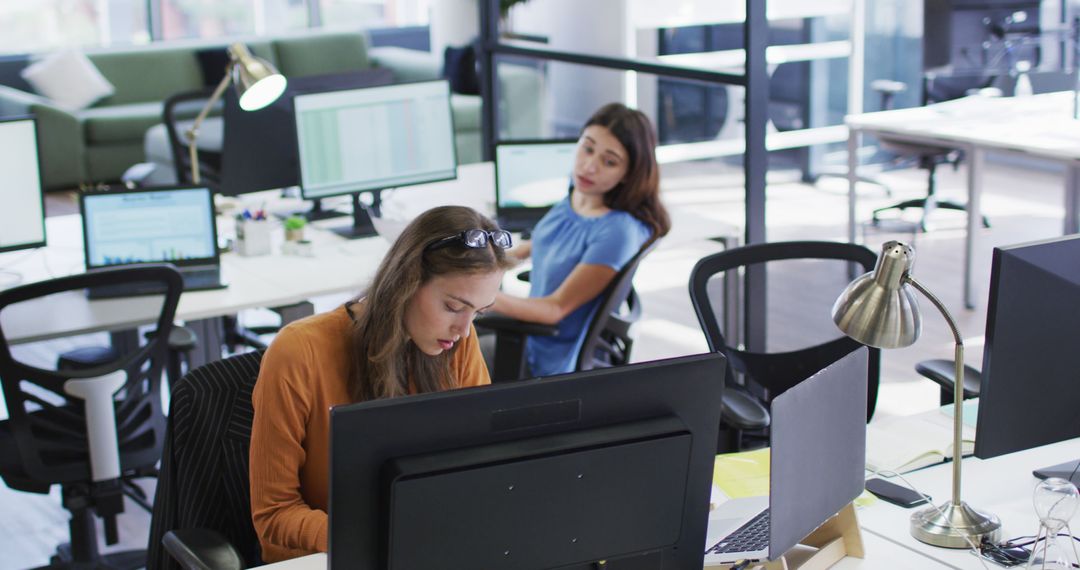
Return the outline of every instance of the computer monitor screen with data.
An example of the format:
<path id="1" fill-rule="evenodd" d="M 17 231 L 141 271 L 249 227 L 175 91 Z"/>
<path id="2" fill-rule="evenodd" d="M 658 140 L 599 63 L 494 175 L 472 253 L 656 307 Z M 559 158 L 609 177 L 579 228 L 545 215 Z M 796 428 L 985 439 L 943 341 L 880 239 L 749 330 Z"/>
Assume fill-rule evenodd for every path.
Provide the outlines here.
<path id="1" fill-rule="evenodd" d="M 0 252 L 44 246 L 46 241 L 44 217 L 44 204 L 35 120 L 31 118 L 0 119 L 0 198 L 4 211 L 4 220 L 0 227 Z"/>
<path id="2" fill-rule="evenodd" d="M 975 448 L 977 457 L 988 458 L 1080 436 L 1080 273 L 1080 234 L 1044 241 L 994 249 L 993 256 Z"/>
<path id="3" fill-rule="evenodd" d="M 448 83 L 441 80 L 298 95 L 294 100 L 301 191 L 305 200 L 352 194 L 354 198 L 354 215 L 360 216 L 359 202 L 355 197 L 359 192 L 373 192 L 371 211 L 378 215 L 378 192 L 384 189 L 456 178 L 456 156 Z M 354 225 L 365 223 L 362 218 L 354 219 Z"/>
<path id="4" fill-rule="evenodd" d="M 91 193 L 82 195 L 81 200 L 87 269 L 124 264 L 152 262 L 168 262 L 180 265 L 201 265 L 217 262 L 216 235 L 212 195 L 208 188 L 172 188 L 168 189 Z"/>
<path id="5" fill-rule="evenodd" d="M 366 402 L 334 408 L 331 414 L 329 544 L 330 569 L 499 568 L 593 568 L 605 560 L 608 568 L 702 568 L 725 360 L 721 354 L 709 354 L 488 386 Z"/>
<path id="6" fill-rule="evenodd" d="M 496 146 L 496 178 L 497 212 L 500 225 L 506 229 L 517 231 L 529 229 L 556 203 L 567 196 L 571 182 L 577 144 L 575 140 L 518 141 L 503 143 Z"/>

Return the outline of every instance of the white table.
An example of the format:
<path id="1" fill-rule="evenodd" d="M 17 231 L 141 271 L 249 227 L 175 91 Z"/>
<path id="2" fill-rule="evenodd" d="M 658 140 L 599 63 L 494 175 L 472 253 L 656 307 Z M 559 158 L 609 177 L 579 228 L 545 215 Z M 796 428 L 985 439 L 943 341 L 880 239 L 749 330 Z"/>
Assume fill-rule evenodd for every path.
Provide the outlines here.
<path id="1" fill-rule="evenodd" d="M 976 249 L 981 217 L 980 199 L 987 153 L 1009 153 L 1031 156 L 1058 162 L 1066 166 L 1064 234 L 1080 232 L 1080 122 L 1072 120 L 1073 92 L 1060 92 L 1019 98 L 996 98 L 972 97 L 916 108 L 887 111 L 847 116 L 845 122 L 849 129 L 848 148 L 849 206 L 848 213 L 848 238 L 853 244 L 856 240 L 855 188 L 858 162 L 857 152 L 862 132 L 915 144 L 925 144 L 962 150 L 966 153 L 968 197 L 964 265 L 963 296 L 967 308 L 975 307 L 972 277 L 972 261 Z"/>
<path id="2" fill-rule="evenodd" d="M 358 293 L 373 275 L 391 242 L 379 236 L 350 240 L 319 228 L 322 223 L 309 225 L 304 236 L 313 242 L 314 258 L 279 254 L 284 232 L 275 231 L 274 254 L 247 258 L 231 252 L 221 255 L 222 276 L 229 286 L 219 290 L 185 292 L 181 296 L 176 315 L 177 320 L 201 322 L 255 307 L 286 307 L 322 295 Z M 151 296 L 89 301 L 82 292 L 71 292 L 10 307 L 2 316 L 8 343 L 25 343 L 84 333 L 127 330 L 153 321 L 159 313 L 161 296 Z M 489 214 L 494 204 L 494 171 L 491 162 L 460 166 L 457 180 L 409 187 L 388 194 L 384 214 L 406 220 L 435 205 L 462 203 Z M 82 233 L 79 214 L 46 218 L 47 246 L 36 251 L 0 253 L 0 267 L 21 274 L 23 284 L 84 272 Z M 291 210 L 301 207 L 300 200 L 280 200 L 276 191 L 243 196 L 244 207 Z M 234 236 L 233 220 L 225 215 L 218 219 L 219 236 Z M 208 352 L 193 361 L 194 365 L 215 358 L 211 342 L 204 342 Z M 332 224 L 348 223 L 342 217 L 327 223 Z"/>
<path id="3" fill-rule="evenodd" d="M 1039 524 L 1032 502 L 1032 493 L 1038 481 L 1031 473 L 1034 469 L 1054 465 L 1080 457 L 1080 438 L 985 460 L 969 457 L 964 459 L 962 498 L 970 505 L 999 517 L 1002 522 L 1002 539 L 1036 534 Z M 915 540 L 909 533 L 909 517 L 916 509 L 904 509 L 879 500 L 873 505 L 858 512 L 865 536 L 872 535 L 900 546 L 912 552 L 933 558 L 953 568 L 969 569 L 983 569 L 981 562 L 968 551 L 934 547 Z M 933 497 L 936 505 L 948 500 L 951 494 L 951 464 L 945 463 L 933 467 L 907 474 L 906 478 L 921 491 Z"/>

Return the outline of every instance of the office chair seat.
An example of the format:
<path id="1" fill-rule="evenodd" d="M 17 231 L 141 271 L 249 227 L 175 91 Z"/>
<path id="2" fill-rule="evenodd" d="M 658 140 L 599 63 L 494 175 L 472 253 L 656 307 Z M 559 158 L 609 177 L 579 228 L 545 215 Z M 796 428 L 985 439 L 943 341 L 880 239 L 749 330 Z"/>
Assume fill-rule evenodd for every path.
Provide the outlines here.
<path id="1" fill-rule="evenodd" d="M 116 360 L 120 355 L 119 351 L 110 346 L 87 346 L 78 348 L 62 353 L 58 358 L 57 366 L 58 370 L 82 370 L 97 367 Z"/>

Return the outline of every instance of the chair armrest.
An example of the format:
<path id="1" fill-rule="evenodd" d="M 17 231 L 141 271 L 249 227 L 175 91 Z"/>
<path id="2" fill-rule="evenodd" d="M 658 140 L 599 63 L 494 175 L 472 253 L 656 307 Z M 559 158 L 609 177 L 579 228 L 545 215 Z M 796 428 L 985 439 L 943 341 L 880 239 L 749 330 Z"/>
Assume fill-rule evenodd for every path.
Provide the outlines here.
<path id="1" fill-rule="evenodd" d="M 930 379 L 941 386 L 943 390 L 951 392 L 955 389 L 955 361 L 944 359 L 935 359 L 918 362 L 915 368 L 919 374 Z M 979 396 L 981 388 L 981 372 L 965 364 L 964 369 L 964 399 L 974 398 Z"/>
<path id="2" fill-rule="evenodd" d="M 195 528 L 193 529 L 178 529 L 167 532 L 162 539 L 162 543 L 171 556 L 186 570 L 244 570 L 243 559 L 233 545 L 218 532 L 208 529 Z"/>
<path id="3" fill-rule="evenodd" d="M 747 430 L 762 429 L 769 426 L 771 418 L 769 412 L 759 400 L 750 394 L 740 389 L 728 388 L 722 393 L 722 404 L 721 419 L 722 423 L 732 428 L 740 430 Z"/>
<path id="4" fill-rule="evenodd" d="M 437 79 L 441 77 L 442 65 L 441 58 L 430 53 L 393 46 L 369 48 L 368 54 L 373 65 L 390 69 L 393 73 L 396 80 L 401 82 Z"/>
<path id="5" fill-rule="evenodd" d="M 475 327 L 491 330 L 497 333 L 514 333 L 533 336 L 556 336 L 558 332 L 558 326 L 519 320 L 493 312 L 478 318 L 474 321 Z"/>

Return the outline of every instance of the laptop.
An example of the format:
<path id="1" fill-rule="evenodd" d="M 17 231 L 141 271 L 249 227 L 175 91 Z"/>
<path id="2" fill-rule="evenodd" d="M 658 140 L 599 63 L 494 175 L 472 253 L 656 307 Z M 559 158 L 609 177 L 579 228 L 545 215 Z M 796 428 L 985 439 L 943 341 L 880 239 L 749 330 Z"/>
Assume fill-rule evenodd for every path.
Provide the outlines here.
<path id="1" fill-rule="evenodd" d="M 562 139 L 558 140 L 533 140 L 498 143 L 495 152 L 496 182 L 496 208 L 497 220 L 501 228 L 517 232 L 531 230 L 553 205 L 567 196 L 571 185 L 577 140 Z"/>
<path id="2" fill-rule="evenodd" d="M 710 513 L 704 562 L 706 567 L 732 563 L 743 560 L 760 561 L 777 559 L 862 493 L 864 487 L 865 441 L 868 351 L 861 347 L 773 399 L 771 407 L 772 419 L 770 430 L 770 491 L 768 496 L 728 499 Z"/>
<path id="3" fill-rule="evenodd" d="M 204 187 L 169 187 L 153 189 L 127 190 L 84 193 L 80 195 L 86 270 L 91 271 L 122 265 L 165 262 L 174 264 L 184 278 L 184 290 L 220 289 L 226 286 L 221 277 L 212 191 Z M 159 283 L 132 282 L 88 289 L 88 297 L 92 299 L 163 293 Z"/>

